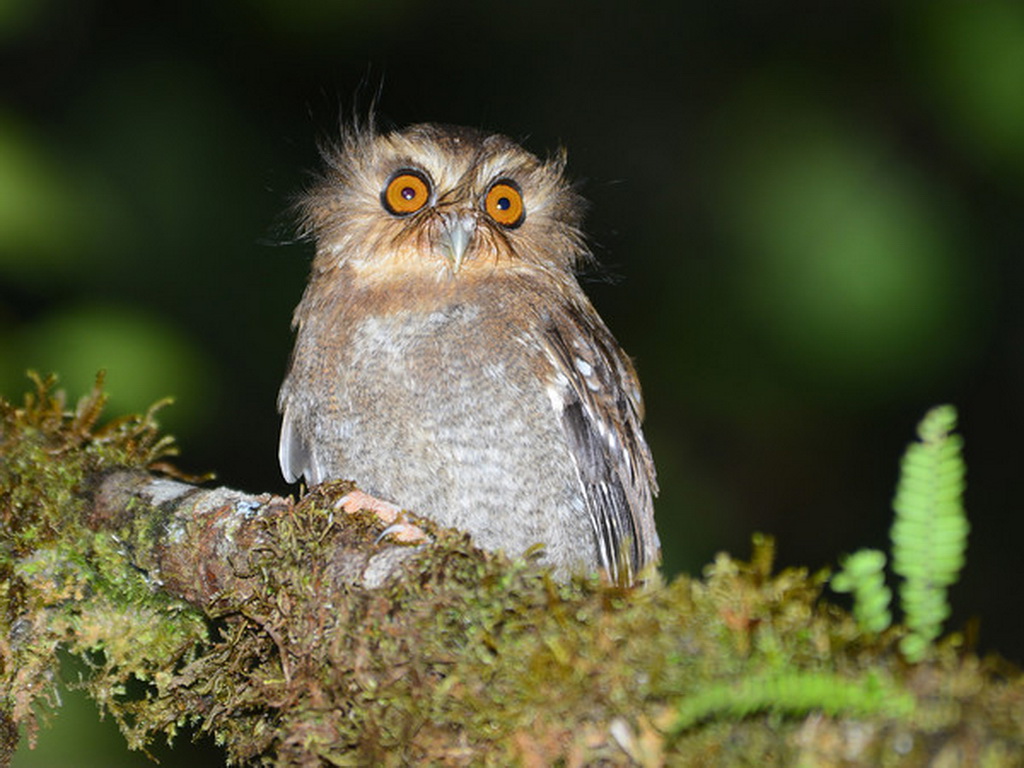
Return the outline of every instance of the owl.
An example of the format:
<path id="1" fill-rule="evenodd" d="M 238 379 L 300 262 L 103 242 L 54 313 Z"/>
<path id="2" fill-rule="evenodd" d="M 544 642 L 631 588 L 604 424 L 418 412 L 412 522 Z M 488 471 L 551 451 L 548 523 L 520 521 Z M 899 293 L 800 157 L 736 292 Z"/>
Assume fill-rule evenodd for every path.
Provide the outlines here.
<path id="1" fill-rule="evenodd" d="M 642 399 L 634 368 L 577 283 L 573 270 L 588 254 L 579 228 L 583 203 L 564 178 L 564 153 L 543 162 L 504 136 L 439 124 L 420 124 L 389 133 L 370 127 L 345 129 L 338 143 L 324 151 L 325 169 L 298 204 L 301 234 L 315 241 L 316 250 L 308 285 L 294 315 L 295 347 L 278 403 L 283 419 L 278 455 L 285 479 L 313 485 L 339 477 L 354 480 L 365 492 L 448 526 L 468 531 L 479 546 L 517 556 L 531 549 L 560 576 L 600 570 L 616 583 L 629 583 L 661 553 L 651 499 L 657 493 L 654 465 L 641 429 Z"/>

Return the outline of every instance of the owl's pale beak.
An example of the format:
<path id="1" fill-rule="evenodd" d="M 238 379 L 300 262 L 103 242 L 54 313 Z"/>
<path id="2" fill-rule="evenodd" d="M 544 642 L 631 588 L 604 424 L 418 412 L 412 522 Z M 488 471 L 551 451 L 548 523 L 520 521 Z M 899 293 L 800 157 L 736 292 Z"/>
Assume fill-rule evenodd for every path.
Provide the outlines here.
<path id="1" fill-rule="evenodd" d="M 451 213 L 444 216 L 440 241 L 440 246 L 453 272 L 458 273 L 465 253 L 477 226 L 475 217 L 467 213 Z"/>

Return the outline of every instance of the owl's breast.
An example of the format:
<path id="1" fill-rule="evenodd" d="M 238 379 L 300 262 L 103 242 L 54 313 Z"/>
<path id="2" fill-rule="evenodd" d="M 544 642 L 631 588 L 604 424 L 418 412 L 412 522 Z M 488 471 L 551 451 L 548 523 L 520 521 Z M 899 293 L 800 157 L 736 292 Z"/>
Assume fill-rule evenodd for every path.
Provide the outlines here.
<path id="1" fill-rule="evenodd" d="M 414 431 L 423 435 L 423 449 L 446 438 L 451 446 L 493 440 L 496 432 L 507 431 L 526 421 L 534 431 L 545 431 L 557 423 L 536 368 L 544 361 L 535 345 L 529 344 L 529 331 L 492 308 L 469 302 L 459 302 L 425 311 L 401 310 L 386 315 L 362 317 L 351 327 L 339 377 L 339 402 L 350 419 L 363 420 L 368 412 L 388 424 L 414 438 Z M 454 434 L 458 427 L 465 427 L 465 435 Z"/>
<path id="2" fill-rule="evenodd" d="M 579 550 L 589 551 L 591 536 L 575 467 L 563 429 L 549 397 L 543 354 L 532 336 L 531 313 L 517 314 L 508 302 L 459 300 L 426 308 L 409 308 L 355 318 L 347 330 L 345 346 L 332 366 L 333 389 L 323 402 L 310 404 L 315 462 L 329 470 L 328 476 L 354 479 L 365 490 L 431 517 L 443 525 L 468 529 L 482 546 L 517 553 L 538 542 L 544 541 L 554 564 L 578 560 Z"/>
<path id="3" fill-rule="evenodd" d="M 351 363 L 362 359 L 385 368 L 400 376 L 429 375 L 440 363 L 447 367 L 464 365 L 467 359 L 486 353 L 485 346 L 494 344 L 480 333 L 479 328 L 484 311 L 478 304 L 454 303 L 426 310 L 418 309 L 398 309 L 388 314 L 364 316 L 355 320 L 349 332 L 347 355 Z"/>

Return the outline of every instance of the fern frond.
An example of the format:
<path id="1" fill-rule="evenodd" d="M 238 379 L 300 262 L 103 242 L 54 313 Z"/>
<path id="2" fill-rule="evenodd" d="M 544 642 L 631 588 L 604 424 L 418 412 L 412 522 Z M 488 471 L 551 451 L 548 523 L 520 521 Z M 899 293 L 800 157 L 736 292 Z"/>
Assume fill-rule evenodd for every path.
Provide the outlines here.
<path id="1" fill-rule="evenodd" d="M 962 503 L 962 496 L 965 486 L 965 467 L 961 454 L 962 439 L 953 432 L 958 414 L 953 406 L 945 405 L 930 410 L 918 427 L 919 441 L 908 446 L 903 458 L 900 478 L 893 506 L 896 516 L 891 532 L 894 571 L 904 579 L 900 592 L 906 625 L 910 631 L 900 646 L 909 661 L 920 661 L 940 632 L 942 623 L 950 615 L 946 589 L 956 581 L 964 563 L 964 555 L 969 527 Z"/>
<path id="2" fill-rule="evenodd" d="M 781 715 L 800 716 L 812 711 L 821 711 L 831 716 L 845 715 L 855 717 L 883 714 L 900 717 L 910 714 L 916 706 L 913 697 L 876 673 L 869 673 L 865 678 L 856 679 L 829 672 L 775 671 L 745 676 L 737 680 L 708 685 L 683 700 L 677 710 L 671 732 L 679 733 L 704 720 L 724 715 L 735 718 L 766 711 Z"/>
<path id="3" fill-rule="evenodd" d="M 859 626 L 865 631 L 878 633 L 888 628 L 891 623 L 891 614 L 889 608 L 892 596 L 891 591 L 886 585 L 884 570 L 886 562 L 885 554 L 877 550 L 866 549 L 861 550 L 846 558 L 841 564 L 842 570 L 831 578 L 831 586 L 836 592 L 853 593 L 854 603 L 854 616 Z"/>

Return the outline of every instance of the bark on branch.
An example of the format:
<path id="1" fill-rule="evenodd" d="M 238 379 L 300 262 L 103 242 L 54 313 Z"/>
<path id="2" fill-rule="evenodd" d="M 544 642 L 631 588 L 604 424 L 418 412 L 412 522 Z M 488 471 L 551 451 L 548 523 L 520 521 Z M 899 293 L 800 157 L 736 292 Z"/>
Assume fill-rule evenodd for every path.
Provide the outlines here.
<path id="1" fill-rule="evenodd" d="M 213 610 L 227 593 L 239 601 L 250 597 L 258 576 L 254 572 L 253 555 L 278 546 L 269 533 L 276 518 L 294 514 L 294 500 L 269 494 L 254 495 L 222 487 L 209 489 L 139 471 L 115 471 L 100 480 L 89 511 L 88 525 L 95 530 L 122 530 L 135 518 L 144 517 L 146 524 L 130 526 L 135 533 L 128 546 L 130 564 L 146 573 L 154 585 L 202 610 Z M 336 514 L 325 513 L 325 535 L 330 537 L 325 601 L 333 601 L 339 594 L 352 588 L 375 589 L 396 573 L 400 565 L 416 554 L 416 547 L 381 544 L 371 516 L 352 517 L 339 509 Z M 354 488 L 353 483 L 341 482 L 317 489 L 315 499 L 327 503 Z"/>

